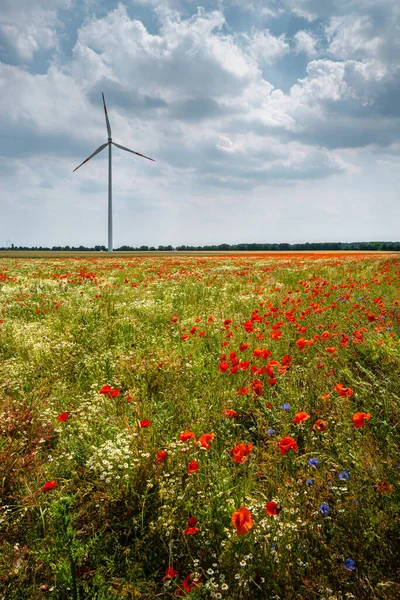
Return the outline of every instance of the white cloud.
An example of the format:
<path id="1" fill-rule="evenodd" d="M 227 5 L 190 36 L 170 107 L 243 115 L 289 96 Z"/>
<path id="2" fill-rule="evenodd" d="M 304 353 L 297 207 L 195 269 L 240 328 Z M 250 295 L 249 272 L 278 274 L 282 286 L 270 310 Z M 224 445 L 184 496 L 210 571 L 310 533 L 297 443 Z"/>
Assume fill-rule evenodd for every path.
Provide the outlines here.
<path id="1" fill-rule="evenodd" d="M 71 7 L 72 0 L 38 0 L 34 2 L 30 0 L 3 0 L 0 15 L 0 30 L 6 46 L 14 50 L 22 61 L 30 62 L 37 51 L 57 48 L 58 44 L 57 31 L 63 28 L 63 24 L 59 18 L 58 13 L 59 8 L 67 9 Z"/>
<path id="2" fill-rule="evenodd" d="M 200 10 L 191 19 L 181 20 L 174 14 L 165 15 L 158 35 L 151 35 L 140 21 L 129 19 L 124 6 L 120 4 L 117 9 L 109 13 L 105 18 L 90 21 L 79 30 L 78 37 L 73 53 L 72 73 L 77 78 L 83 79 L 86 85 L 90 85 L 102 76 L 106 77 L 111 70 L 114 77 L 121 82 L 135 81 L 134 87 L 138 92 L 153 95 L 162 93 L 165 100 L 169 101 L 197 95 L 210 95 L 217 97 L 239 92 L 254 75 L 256 68 L 252 63 L 233 41 L 232 36 L 223 35 L 220 31 L 225 19 L 221 12 L 215 11 L 207 14 Z"/>
<path id="3" fill-rule="evenodd" d="M 332 213 L 338 219 L 337 203 L 345 208 L 357 185 L 368 196 L 373 216 L 372 183 L 363 188 L 361 175 L 368 153 L 376 152 L 367 167 L 379 180 L 379 172 L 371 167 L 383 152 L 398 154 L 400 112 L 397 101 L 400 84 L 397 68 L 399 53 L 397 38 L 386 34 L 398 25 L 396 19 L 381 33 L 375 11 L 382 3 L 365 1 L 370 13 L 348 12 L 340 0 L 325 3 L 302 0 L 291 5 L 310 17 L 315 13 L 324 23 L 302 26 L 290 40 L 284 35 L 273 35 L 273 25 L 262 28 L 268 18 L 258 0 L 248 5 L 249 29 L 236 31 L 230 22 L 226 3 L 208 0 L 206 6 L 190 15 L 179 0 L 157 3 L 155 9 L 157 25 L 147 26 L 137 18 L 121 4 L 98 19 L 91 13 L 76 31 L 76 44 L 62 65 L 56 60 L 42 75 L 0 62 L 0 92 L 3 102 L 0 118 L 1 151 L 14 170 L 3 179 L 2 197 L 21 214 L 31 202 L 47 211 L 56 195 L 60 214 L 67 210 L 69 199 L 87 221 L 99 213 L 106 194 L 106 158 L 104 152 L 72 176 L 71 170 L 107 138 L 100 94 L 104 90 L 115 141 L 156 158 L 156 164 L 114 150 L 114 190 L 121 216 L 120 227 L 129 222 L 133 206 L 150 218 L 145 243 L 183 243 L 182 231 L 209 218 L 224 219 L 222 205 L 250 211 L 250 205 L 266 219 L 274 201 L 300 203 L 290 216 L 301 220 L 304 210 L 311 222 L 319 213 L 323 227 Z M 19 55 L 29 61 L 39 49 L 57 47 L 57 37 L 62 27 L 56 7 L 62 7 L 62 0 L 53 5 L 49 0 L 33 0 L 29 6 L 51 13 L 53 21 L 43 18 L 43 26 L 50 31 L 48 38 L 35 31 L 31 43 L 22 18 L 8 19 L 7 24 L 25 33 L 18 37 L 22 45 Z M 241 229 L 241 219 L 231 219 L 233 240 L 254 239 L 251 228 Z M 151 223 L 160 218 L 157 211 L 165 209 L 157 235 L 162 236 L 164 222 L 176 239 L 154 238 Z M 282 69 L 288 87 L 276 90 L 267 77 Z M 276 223 L 285 224 L 285 209 L 274 207 Z M 304 65 L 304 57 L 312 58 L 305 72 L 293 72 L 293 66 Z M 320 208 L 321 192 L 330 197 L 330 209 Z M 217 242 L 219 228 L 207 222 Z M 268 9 L 279 12 L 277 3 L 268 3 Z M 259 234 L 263 240 L 268 232 L 260 226 Z M 255 15 L 260 17 L 258 28 L 253 27 Z M 335 200 L 335 190 L 340 188 L 341 197 Z M 348 0 L 354 11 L 358 2 Z M 362 147 L 367 149 L 358 163 Z M 213 211 L 204 211 L 204 206 L 212 206 Z M 291 186 L 280 194 L 281 186 Z M 304 53 L 301 61 L 294 54 Z M 127 236 L 120 243 L 133 241 Z M 135 233 L 144 236 L 140 227 Z"/>
<path id="4" fill-rule="evenodd" d="M 285 35 L 275 36 L 270 33 L 269 30 L 261 31 L 257 30 L 253 30 L 251 34 L 247 34 L 245 37 L 248 43 L 247 52 L 253 59 L 258 66 L 262 67 L 274 61 L 288 52 L 289 46 L 285 39 Z"/>
<path id="5" fill-rule="evenodd" d="M 55 67 L 51 67 L 46 75 L 33 75 L 21 68 L 0 63 L 0 94 L 3 99 L 3 107 L 0 119 L 4 127 L 12 124 L 16 127 L 35 130 L 43 134 L 74 136 L 85 139 L 93 139 L 99 131 L 100 118 L 91 119 L 92 108 L 78 82 Z"/>
<path id="6" fill-rule="evenodd" d="M 297 31 L 293 37 L 295 42 L 295 50 L 296 54 L 303 53 L 310 57 L 314 57 L 317 53 L 317 48 L 318 42 L 317 38 L 310 33 L 303 30 Z"/>
<path id="7" fill-rule="evenodd" d="M 332 17 L 329 26 L 326 27 L 326 33 L 329 44 L 329 53 L 336 58 L 347 59 L 356 57 L 358 58 L 375 58 L 379 53 L 383 44 L 383 39 L 377 35 L 374 35 L 374 27 L 368 16 L 361 16 L 350 15 L 342 17 Z"/>

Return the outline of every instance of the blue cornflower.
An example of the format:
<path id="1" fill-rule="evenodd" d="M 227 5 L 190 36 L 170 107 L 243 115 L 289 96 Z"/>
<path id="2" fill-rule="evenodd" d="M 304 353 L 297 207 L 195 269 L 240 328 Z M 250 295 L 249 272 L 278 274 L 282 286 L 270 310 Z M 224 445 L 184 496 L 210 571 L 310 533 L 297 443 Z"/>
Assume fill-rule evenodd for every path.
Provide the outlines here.
<path id="1" fill-rule="evenodd" d="M 348 470 L 341 472 L 338 476 L 339 480 L 344 481 L 348 480 L 350 476 L 349 471 L 350 470 Z"/>
<path id="2" fill-rule="evenodd" d="M 309 479 L 307 479 L 306 482 L 307 485 L 312 486 L 313 484 L 313 480 Z"/>
<path id="3" fill-rule="evenodd" d="M 277 549 L 277 545 L 273 543 L 272 542 L 271 547 L 272 549 L 276 551 Z"/>
<path id="4" fill-rule="evenodd" d="M 347 570 L 351 571 L 355 570 L 355 564 L 354 560 L 350 559 L 346 559 L 344 563 L 344 568 Z"/>
<path id="5" fill-rule="evenodd" d="M 315 458 L 310 458 L 308 462 L 309 465 L 315 467 L 317 467 L 319 464 L 319 460 Z"/>
<path id="6" fill-rule="evenodd" d="M 321 504 L 318 510 L 319 510 L 319 512 L 325 516 L 330 512 L 330 508 L 328 504 L 322 503 L 324 504 Z"/>
<path id="7" fill-rule="evenodd" d="M 269 435 L 273 435 L 275 432 L 276 431 L 272 428 L 269 428 L 267 431 L 267 432 Z"/>
<path id="8" fill-rule="evenodd" d="M 281 407 L 282 410 L 289 410 L 290 408 L 290 404 L 288 403 L 284 403 Z"/>

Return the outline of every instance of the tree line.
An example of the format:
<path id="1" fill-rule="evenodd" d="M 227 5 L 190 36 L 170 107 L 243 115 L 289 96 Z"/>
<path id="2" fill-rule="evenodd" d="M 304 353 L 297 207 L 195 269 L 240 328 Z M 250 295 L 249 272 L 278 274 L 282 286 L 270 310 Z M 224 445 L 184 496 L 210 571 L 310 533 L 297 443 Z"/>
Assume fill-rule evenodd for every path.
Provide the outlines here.
<path id="1" fill-rule="evenodd" d="M 121 251 L 208 251 L 241 251 L 246 252 L 269 251 L 298 251 L 302 250 L 311 251 L 331 251 L 350 250 L 373 251 L 400 251 L 400 242 L 384 241 L 371 241 L 369 242 L 323 242 L 288 244 L 290 243 L 250 243 L 228 244 L 197 246 L 182 245 L 174 247 L 170 245 L 149 246 L 145 245 L 138 247 L 124 245 L 114 250 Z M 13 243 L 11 247 L 1 247 L 0 250 L 5 251 L 52 251 L 77 252 L 92 251 L 103 252 L 107 251 L 106 246 L 97 245 L 93 247 L 79 246 L 54 246 L 50 247 L 34 246 L 29 247 L 25 246 L 15 246 Z"/>

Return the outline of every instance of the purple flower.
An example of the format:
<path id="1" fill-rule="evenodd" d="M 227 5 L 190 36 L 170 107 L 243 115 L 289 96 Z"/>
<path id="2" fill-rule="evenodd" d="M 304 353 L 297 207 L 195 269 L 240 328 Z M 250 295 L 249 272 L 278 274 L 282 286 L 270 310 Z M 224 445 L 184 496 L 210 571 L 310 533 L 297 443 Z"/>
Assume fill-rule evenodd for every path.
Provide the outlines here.
<path id="1" fill-rule="evenodd" d="M 346 559 L 344 563 L 344 567 L 346 570 L 353 571 L 355 570 L 355 564 L 354 560 L 350 559 Z"/>
<path id="2" fill-rule="evenodd" d="M 350 470 L 348 470 L 341 472 L 338 476 L 339 480 L 344 481 L 348 480 L 350 476 L 349 471 Z"/>
<path id="3" fill-rule="evenodd" d="M 272 428 L 269 428 L 267 431 L 267 432 L 269 435 L 273 435 L 275 432 L 276 431 Z"/>
<path id="4" fill-rule="evenodd" d="M 316 467 L 320 464 L 319 463 L 318 459 L 314 458 L 310 458 L 308 462 L 309 465 L 315 467 Z"/>
<path id="5" fill-rule="evenodd" d="M 281 407 L 282 410 L 289 410 L 290 408 L 290 404 L 288 403 L 284 403 Z"/>
<path id="6" fill-rule="evenodd" d="M 325 516 L 330 512 L 330 508 L 328 504 L 324 503 L 322 504 L 321 504 L 318 510 L 319 510 L 319 512 Z"/>
<path id="7" fill-rule="evenodd" d="M 312 486 L 313 484 L 313 480 L 309 479 L 307 479 L 306 482 L 307 485 Z"/>

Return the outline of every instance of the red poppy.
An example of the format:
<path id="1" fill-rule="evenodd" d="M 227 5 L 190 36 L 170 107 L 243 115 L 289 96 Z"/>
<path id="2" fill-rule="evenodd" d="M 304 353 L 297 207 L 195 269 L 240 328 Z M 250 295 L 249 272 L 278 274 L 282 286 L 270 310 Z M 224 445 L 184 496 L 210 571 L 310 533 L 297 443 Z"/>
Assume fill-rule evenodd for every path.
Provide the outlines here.
<path id="1" fill-rule="evenodd" d="M 266 408 L 268 409 L 272 409 L 273 406 L 271 402 L 266 402 Z"/>
<path id="2" fill-rule="evenodd" d="M 243 327 L 247 333 L 249 333 L 253 331 L 253 322 L 249 320 L 243 324 Z"/>
<path id="3" fill-rule="evenodd" d="M 157 452 L 157 456 L 156 463 L 160 463 L 165 461 L 167 456 L 167 451 L 165 450 L 160 450 Z"/>
<path id="4" fill-rule="evenodd" d="M 300 338 L 300 339 L 296 341 L 296 344 L 300 350 L 303 350 L 306 345 L 307 345 L 307 342 L 304 338 Z"/>
<path id="5" fill-rule="evenodd" d="M 240 536 L 245 535 L 253 527 L 254 523 L 250 510 L 243 506 L 242 505 L 239 509 L 232 514 L 231 521 L 237 532 L 237 535 Z"/>
<path id="6" fill-rule="evenodd" d="M 272 353 L 271 352 L 270 350 L 266 349 L 259 348 L 255 348 L 255 349 L 253 352 L 253 356 L 257 358 L 262 358 L 266 359 L 270 357 Z"/>
<path id="7" fill-rule="evenodd" d="M 183 442 L 185 442 L 189 440 L 190 439 L 195 439 L 196 437 L 195 433 L 188 430 L 185 430 L 180 434 L 179 439 Z"/>
<path id="8" fill-rule="evenodd" d="M 280 511 L 276 502 L 275 501 L 271 501 L 266 504 L 266 511 L 268 515 L 273 516 L 278 516 Z"/>
<path id="9" fill-rule="evenodd" d="M 232 449 L 229 452 L 235 463 L 241 464 L 247 461 L 248 457 L 251 452 L 253 447 L 252 443 L 239 443 Z"/>
<path id="10" fill-rule="evenodd" d="M 293 421 L 293 422 L 297 424 L 302 423 L 309 419 L 311 417 L 307 413 L 303 411 L 304 412 L 299 412 L 295 414 Z"/>
<path id="11" fill-rule="evenodd" d="M 195 577 L 194 573 L 190 573 L 185 579 L 182 583 L 182 585 L 183 589 L 179 589 L 174 593 L 178 596 L 184 596 L 192 591 L 197 587 L 199 586 L 200 582 L 200 577 Z"/>
<path id="12" fill-rule="evenodd" d="M 250 347 L 250 344 L 248 344 L 242 343 L 239 347 L 240 352 L 242 352 L 246 350 Z"/>
<path id="13" fill-rule="evenodd" d="M 152 425 L 152 422 L 146 419 L 142 420 L 141 420 L 139 424 L 139 428 L 144 428 L 148 427 Z"/>
<path id="14" fill-rule="evenodd" d="M 216 434 L 212 433 L 206 433 L 204 434 L 203 434 L 199 437 L 198 442 L 202 448 L 204 448 L 207 450 L 209 450 L 211 446 L 210 442 L 214 440 Z"/>
<path id="15" fill-rule="evenodd" d="M 268 364 L 269 367 L 279 366 L 279 362 L 276 360 L 270 360 Z"/>
<path id="16" fill-rule="evenodd" d="M 261 396 L 264 392 L 263 386 L 261 381 L 259 380 L 255 380 L 251 383 L 251 387 L 253 391 L 253 393 L 257 396 Z"/>
<path id="17" fill-rule="evenodd" d="M 284 437 L 283 437 L 279 444 L 280 454 L 284 455 L 290 450 L 297 451 L 298 447 L 297 443 L 292 437 L 288 436 Z"/>
<path id="18" fill-rule="evenodd" d="M 170 566 L 166 568 L 164 577 L 162 579 L 163 582 L 166 579 L 171 579 L 177 576 L 180 573 L 176 570 L 175 570 L 173 566 Z"/>
<path id="19" fill-rule="evenodd" d="M 313 427 L 314 430 L 317 430 L 322 432 L 326 430 L 328 425 L 329 424 L 325 421 L 321 419 L 318 419 L 315 423 Z"/>
<path id="20" fill-rule="evenodd" d="M 196 473 L 198 471 L 199 467 L 199 465 L 197 461 L 193 460 L 189 463 L 187 470 L 187 473 L 190 474 Z"/>
<path id="21" fill-rule="evenodd" d="M 99 391 L 100 394 L 106 394 L 110 393 L 112 389 L 110 385 L 103 385 Z"/>
<path id="22" fill-rule="evenodd" d="M 100 394 L 104 394 L 108 396 L 110 398 L 119 396 L 120 392 L 118 389 L 114 388 L 113 388 L 109 385 L 104 385 L 99 391 Z"/>
<path id="23" fill-rule="evenodd" d="M 337 347 L 327 347 L 325 350 L 330 354 L 332 355 L 337 351 Z"/>
<path id="24" fill-rule="evenodd" d="M 271 334 L 271 339 L 280 339 L 282 335 L 282 332 L 280 331 L 272 331 Z"/>
<path id="25" fill-rule="evenodd" d="M 240 361 L 237 366 L 238 366 L 238 368 L 244 371 L 248 369 L 250 365 L 250 362 L 248 361 Z"/>
<path id="26" fill-rule="evenodd" d="M 239 415 L 235 410 L 231 409 L 224 409 L 221 414 L 227 418 L 237 418 Z"/>
<path id="27" fill-rule="evenodd" d="M 197 527 L 186 527 L 185 532 L 184 530 L 183 535 L 196 535 L 196 534 L 199 530 L 199 528 Z"/>
<path id="28" fill-rule="evenodd" d="M 382 494 L 388 494 L 392 493 L 393 489 L 392 485 L 389 484 L 389 483 L 382 481 L 376 487 L 376 491 Z"/>
<path id="29" fill-rule="evenodd" d="M 65 413 L 61 413 L 58 417 L 58 421 L 62 422 L 66 422 L 68 420 L 69 416 L 67 412 L 63 412 Z"/>
<path id="30" fill-rule="evenodd" d="M 56 481 L 54 479 L 53 481 L 49 481 L 45 483 L 45 484 L 41 489 L 42 492 L 45 492 L 50 490 L 54 488 L 58 485 Z"/>
<path id="31" fill-rule="evenodd" d="M 281 362 L 282 366 L 288 366 L 290 365 L 292 361 L 292 357 L 289 355 L 285 355 L 282 360 Z"/>
<path id="32" fill-rule="evenodd" d="M 351 397 L 354 393 L 355 392 L 351 389 L 347 387 L 344 387 L 342 384 L 338 383 L 340 384 L 336 384 L 335 389 L 342 397 Z"/>
<path id="33" fill-rule="evenodd" d="M 353 422 L 355 428 L 363 428 L 365 424 L 365 422 L 370 420 L 371 416 L 370 413 L 359 412 L 354 414 L 352 418 Z"/>
<path id="34" fill-rule="evenodd" d="M 230 365 L 225 361 L 221 361 L 219 365 L 219 370 L 224 373 L 225 372 L 229 369 Z"/>
<path id="35" fill-rule="evenodd" d="M 248 395 L 250 393 L 248 388 L 244 387 L 242 387 L 238 389 L 237 395 L 239 396 Z"/>
<path id="36" fill-rule="evenodd" d="M 184 535 L 195 535 L 199 530 L 199 528 L 195 526 L 197 522 L 197 518 L 195 517 L 190 517 L 188 520 L 188 527 L 183 531 Z"/>
<path id="37" fill-rule="evenodd" d="M 190 337 L 188 334 L 182 334 L 181 336 L 181 340 L 184 341 Z"/>
<path id="38" fill-rule="evenodd" d="M 173 316 L 175 317 L 172 317 L 171 321 L 174 323 L 178 321 L 178 317 L 177 316 Z"/>

